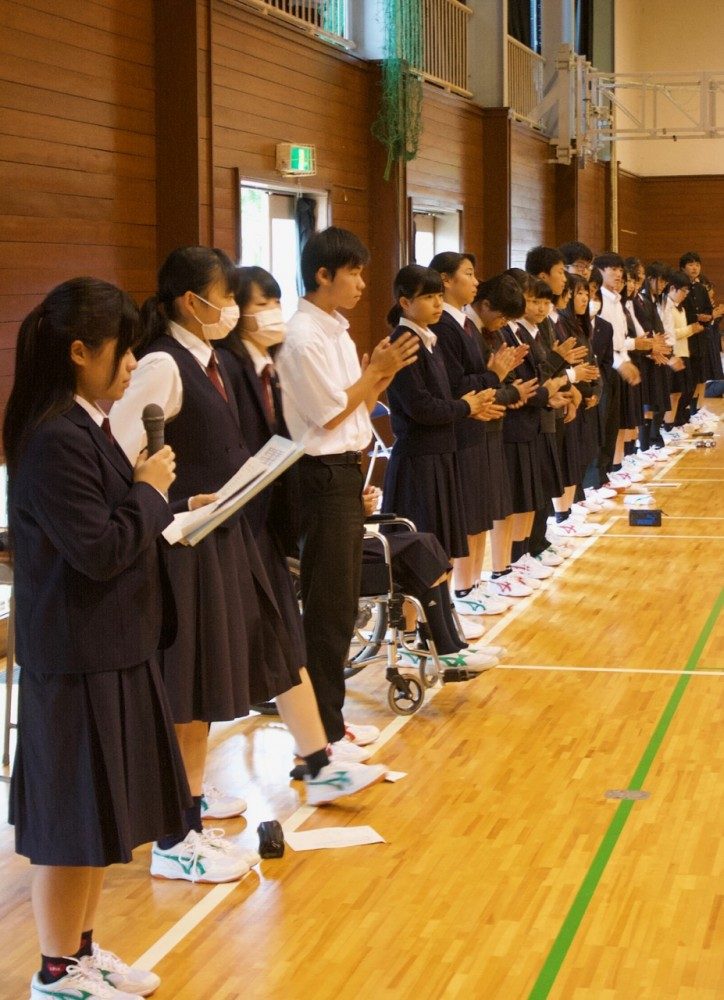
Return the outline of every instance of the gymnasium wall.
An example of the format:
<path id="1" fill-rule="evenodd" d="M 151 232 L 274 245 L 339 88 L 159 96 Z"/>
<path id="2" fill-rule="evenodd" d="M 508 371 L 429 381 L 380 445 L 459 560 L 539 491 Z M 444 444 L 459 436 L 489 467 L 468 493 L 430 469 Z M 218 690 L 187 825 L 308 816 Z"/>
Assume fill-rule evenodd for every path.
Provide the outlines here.
<path id="1" fill-rule="evenodd" d="M 540 244 L 551 246 L 557 245 L 556 222 L 556 165 L 549 162 L 551 150 L 547 140 L 524 125 L 512 122 L 510 140 L 510 267 L 524 267 L 527 249 Z"/>
<path id="2" fill-rule="evenodd" d="M 79 274 L 91 274 L 119 284 L 140 300 L 152 291 L 156 264 L 154 78 L 152 0 L 65 0 L 61 5 L 50 0 L 25 0 L 0 6 L 0 112 L 2 116 L 2 151 L 0 155 L 0 413 L 4 408 L 12 378 L 15 339 L 19 322 L 56 283 Z"/>

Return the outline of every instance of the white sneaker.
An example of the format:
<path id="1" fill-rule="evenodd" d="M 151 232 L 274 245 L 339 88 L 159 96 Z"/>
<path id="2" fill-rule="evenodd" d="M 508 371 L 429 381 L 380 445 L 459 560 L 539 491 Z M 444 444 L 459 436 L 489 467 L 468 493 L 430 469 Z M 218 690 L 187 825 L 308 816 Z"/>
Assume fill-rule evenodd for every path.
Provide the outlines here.
<path id="1" fill-rule="evenodd" d="M 642 481 L 643 479 L 640 473 L 622 470 L 616 472 L 612 472 L 609 476 L 608 482 L 614 489 L 621 490 L 628 488 L 635 480 Z"/>
<path id="2" fill-rule="evenodd" d="M 261 860 L 256 852 L 240 849 L 226 839 L 222 829 L 212 828 L 201 833 L 191 830 L 184 840 L 165 851 L 155 843 L 152 848 L 150 873 L 155 877 L 205 883 L 220 883 L 238 880 L 248 873 L 252 866 Z"/>
<path id="3" fill-rule="evenodd" d="M 443 667 L 463 669 L 470 673 L 481 673 L 497 665 L 500 659 L 492 655 L 486 650 L 470 646 L 456 653 L 440 655 L 439 660 Z"/>
<path id="4" fill-rule="evenodd" d="M 327 748 L 327 752 L 332 762 L 341 763 L 361 763 L 367 760 L 373 755 L 374 751 L 357 745 L 344 737 L 335 743 L 330 743 Z"/>
<path id="5" fill-rule="evenodd" d="M 37 972 L 32 978 L 30 1000 L 43 1000 L 43 998 L 56 998 L 56 1000 L 140 1000 L 140 994 L 132 994 L 115 988 L 105 981 L 97 971 L 82 966 L 78 963 L 68 966 L 66 975 L 56 982 L 43 985 Z"/>
<path id="6" fill-rule="evenodd" d="M 453 597 L 453 605 L 459 616 L 478 616 L 491 612 L 486 612 L 484 603 L 476 592 L 474 587 L 468 594 L 463 597 Z"/>
<path id="7" fill-rule="evenodd" d="M 315 806 L 329 803 L 339 798 L 353 794 L 382 780 L 388 769 L 381 765 L 367 765 L 353 762 L 343 763 L 332 761 L 323 768 L 315 778 L 305 776 L 304 781 L 306 786 L 307 804 Z"/>
<path id="8" fill-rule="evenodd" d="M 520 583 L 534 591 L 538 590 L 542 585 L 542 581 L 535 577 L 522 572 L 520 569 L 516 568 L 514 572 Z"/>
<path id="9" fill-rule="evenodd" d="M 225 793 L 214 786 L 204 786 L 201 801 L 201 819 L 225 819 L 238 816 L 245 812 L 247 808 L 247 803 L 243 798 Z"/>
<path id="10" fill-rule="evenodd" d="M 615 498 L 617 494 L 615 490 L 605 486 L 602 486 L 597 489 L 589 488 L 584 491 L 587 497 L 591 496 L 598 501 Z"/>
<path id="11" fill-rule="evenodd" d="M 462 632 L 462 637 L 467 641 L 473 641 L 481 638 L 485 631 L 484 625 L 469 617 L 460 617 L 460 628 Z"/>
<path id="12" fill-rule="evenodd" d="M 627 507 L 640 508 L 645 508 L 647 509 L 655 506 L 655 501 L 653 495 L 644 493 L 645 494 L 638 494 L 626 495 L 624 498 L 624 503 Z"/>
<path id="13" fill-rule="evenodd" d="M 380 737 L 380 731 L 378 727 L 370 725 L 362 725 L 345 721 L 345 735 L 347 740 L 359 746 L 365 746 L 374 742 Z"/>
<path id="14" fill-rule="evenodd" d="M 649 467 L 654 464 L 653 459 L 649 457 L 643 452 L 637 452 L 632 455 L 625 456 L 623 462 L 627 465 L 632 465 L 635 467 L 640 469 Z"/>
<path id="15" fill-rule="evenodd" d="M 572 556 L 575 551 L 575 545 L 562 538 L 557 538 L 554 543 L 550 544 L 546 552 L 553 553 L 554 556 L 562 557 L 564 561 Z"/>
<path id="16" fill-rule="evenodd" d="M 544 566 L 554 568 L 560 566 L 564 561 L 564 557 L 550 547 L 537 556 L 533 557 Z"/>
<path id="17" fill-rule="evenodd" d="M 520 598 L 529 596 L 534 589 L 525 583 L 512 571 L 502 576 L 495 579 L 490 579 L 486 585 L 486 593 L 492 597 L 511 598 Z"/>
<path id="18" fill-rule="evenodd" d="M 649 488 L 646 484 L 633 483 L 628 486 L 624 492 L 626 495 L 631 494 L 643 494 L 649 492 Z"/>
<path id="19" fill-rule="evenodd" d="M 655 463 L 662 463 L 667 461 L 670 456 L 668 451 L 664 448 L 662 449 L 651 448 L 646 454 Z"/>
<path id="20" fill-rule="evenodd" d="M 475 596 L 478 601 L 485 606 L 485 610 L 484 614 L 493 616 L 507 612 L 512 605 L 512 602 L 503 599 L 499 597 L 494 597 L 487 593 L 485 582 L 480 582 L 474 590 Z"/>
<path id="21" fill-rule="evenodd" d="M 97 972 L 107 984 L 118 990 L 134 995 L 147 996 L 154 992 L 161 983 L 161 979 L 156 973 L 129 966 L 113 953 L 102 949 L 94 941 L 91 955 L 82 957 L 79 961 L 81 968 Z"/>
<path id="22" fill-rule="evenodd" d="M 596 529 L 591 525 L 583 524 L 569 518 L 569 519 L 559 524 L 555 524 L 549 525 L 546 534 L 554 538 L 583 538 L 590 537 L 596 533 Z"/>
<path id="23" fill-rule="evenodd" d="M 536 580 L 544 580 L 553 576 L 553 569 L 545 566 L 527 553 L 512 564 L 514 568 L 518 570 L 527 578 L 532 578 Z"/>
<path id="24" fill-rule="evenodd" d="M 586 514 L 600 512 L 603 508 L 602 501 L 597 499 L 587 497 L 584 501 L 575 501 L 572 506 L 572 511 L 578 512 L 582 512 Z"/>

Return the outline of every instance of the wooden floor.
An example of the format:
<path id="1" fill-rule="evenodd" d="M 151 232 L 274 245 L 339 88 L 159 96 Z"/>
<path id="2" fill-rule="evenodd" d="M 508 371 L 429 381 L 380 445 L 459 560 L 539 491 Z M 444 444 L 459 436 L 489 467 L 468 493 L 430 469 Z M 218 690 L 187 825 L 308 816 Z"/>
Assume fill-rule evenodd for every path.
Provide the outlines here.
<path id="1" fill-rule="evenodd" d="M 256 825 L 262 819 L 286 819 L 288 829 L 371 824 L 387 844 L 286 855 L 282 861 L 266 861 L 240 885 L 214 887 L 152 881 L 148 876 L 149 847 L 139 849 L 131 866 L 110 869 L 96 932 L 102 943 L 134 961 L 142 957 L 163 977 L 158 1000 L 282 999 L 286 1000 L 471 998 L 487 1000 L 552 997 L 561 1000 L 720 1000 L 724 995 L 724 602 L 724 435 L 715 449 L 689 451 L 655 475 L 676 487 L 655 489 L 666 515 L 661 529 L 629 528 L 622 504 L 593 518 L 607 528 L 521 609 L 501 620 L 487 619 L 510 653 L 502 666 L 467 684 L 441 688 L 417 715 L 403 722 L 388 713 L 383 675 L 371 669 L 349 683 L 349 716 L 386 727 L 376 759 L 409 775 L 398 783 L 378 785 L 338 806 L 308 811 L 287 778 L 292 738 L 279 724 L 260 718 L 212 727 L 212 780 L 247 796 L 248 817 L 226 823 L 227 832 L 246 846 L 256 846 Z M 11 828 L 0 824 L 0 996 L 25 999 L 38 953 L 28 901 L 29 865 L 13 854 Z M 618 801 L 605 797 L 608 790 L 642 791 L 648 797 Z"/>

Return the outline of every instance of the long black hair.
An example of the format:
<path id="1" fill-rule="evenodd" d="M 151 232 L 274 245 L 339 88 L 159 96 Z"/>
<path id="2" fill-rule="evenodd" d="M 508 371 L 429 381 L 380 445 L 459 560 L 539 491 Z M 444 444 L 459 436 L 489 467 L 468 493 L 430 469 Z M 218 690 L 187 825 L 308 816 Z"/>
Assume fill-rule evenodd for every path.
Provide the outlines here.
<path id="1" fill-rule="evenodd" d="M 442 294 L 444 290 L 441 274 L 436 270 L 415 264 L 409 264 L 400 269 L 394 280 L 393 291 L 395 303 L 387 315 L 387 323 L 393 327 L 397 326 L 402 316 L 402 308 L 399 302 L 401 297 L 412 299 L 421 295 L 436 294 Z"/>
<path id="2" fill-rule="evenodd" d="M 177 321 L 176 300 L 189 291 L 203 297 L 213 283 L 220 279 L 225 285 L 227 290 L 233 293 L 235 286 L 235 267 L 225 251 L 215 248 L 197 246 L 180 248 L 171 252 L 158 272 L 158 291 L 145 301 L 141 309 L 143 329 L 143 338 L 139 348 L 139 356 L 154 339 L 167 332 L 169 321 Z"/>
<path id="3" fill-rule="evenodd" d="M 579 287 L 584 287 L 589 294 L 589 300 L 590 302 L 589 280 L 578 274 L 569 272 L 568 277 L 571 293 L 569 301 L 562 311 L 562 314 L 567 317 L 570 326 L 580 329 L 589 340 L 592 332 L 590 314 L 587 307 L 583 315 L 576 314 L 574 304 L 574 298 Z"/>
<path id="4" fill-rule="evenodd" d="M 43 422 L 66 411 L 71 407 L 76 389 L 76 370 L 70 355 L 71 344 L 78 339 L 91 350 L 98 350 L 109 340 L 116 340 L 114 356 L 117 368 L 124 354 L 137 343 L 141 333 L 138 308 L 127 294 L 108 282 L 88 277 L 79 277 L 65 282 L 53 289 L 42 302 L 31 311 L 21 324 L 17 340 L 14 381 L 6 411 L 3 430 L 3 442 L 10 475 L 14 471 L 30 434 Z"/>

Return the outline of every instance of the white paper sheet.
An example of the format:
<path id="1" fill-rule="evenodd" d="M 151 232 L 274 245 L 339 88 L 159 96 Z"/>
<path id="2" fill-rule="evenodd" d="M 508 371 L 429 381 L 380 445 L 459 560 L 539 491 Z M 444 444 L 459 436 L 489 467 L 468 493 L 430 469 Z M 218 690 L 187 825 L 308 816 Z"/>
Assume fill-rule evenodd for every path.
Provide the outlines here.
<path id="1" fill-rule="evenodd" d="M 353 826 L 349 827 L 327 828 L 298 832 L 290 832 L 285 834 L 285 842 L 293 850 L 298 851 L 359 846 L 364 844 L 385 843 L 385 839 L 370 826 Z"/>

